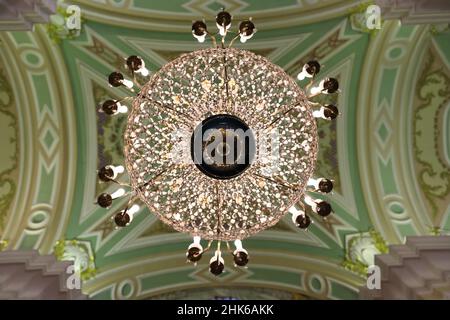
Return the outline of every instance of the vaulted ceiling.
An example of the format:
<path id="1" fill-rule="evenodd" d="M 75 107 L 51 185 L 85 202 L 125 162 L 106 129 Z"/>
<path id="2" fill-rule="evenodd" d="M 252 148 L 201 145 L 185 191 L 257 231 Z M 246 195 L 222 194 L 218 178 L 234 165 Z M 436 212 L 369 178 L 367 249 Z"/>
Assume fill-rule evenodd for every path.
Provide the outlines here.
<path id="1" fill-rule="evenodd" d="M 350 15 L 358 1 L 252 0 L 211 1 L 78 0 L 84 19 L 80 36 L 57 43 L 50 38 L 45 26 L 37 26 L 34 32 L 0 32 L 0 138 L 2 149 L 0 156 L 0 232 L 2 243 L 12 249 L 37 248 L 43 253 L 54 253 L 62 259 L 77 259 L 84 271 L 83 291 L 95 298 L 180 298 L 225 295 L 255 298 L 269 297 L 299 299 L 317 298 L 348 299 L 357 298 L 357 287 L 365 283 L 360 267 L 368 264 L 374 252 L 383 251 L 385 244 L 402 243 L 405 236 L 447 232 L 450 225 L 450 34 L 436 32 L 432 25 L 404 26 L 395 21 L 386 21 L 377 33 L 368 33 L 351 23 Z M 123 58 L 135 53 L 144 58 L 150 70 L 155 71 L 179 54 L 203 47 L 191 39 L 191 21 L 202 17 L 211 22 L 221 6 L 226 6 L 237 21 L 251 16 L 259 30 L 253 39 L 241 47 L 265 56 L 294 76 L 308 59 L 316 58 L 324 65 L 322 73 L 339 79 L 342 92 L 336 99 L 342 113 L 336 122 L 319 122 L 320 148 L 316 174 L 334 178 L 336 185 L 335 192 L 327 197 L 336 212 L 327 222 L 317 219 L 308 232 L 296 229 L 288 216 L 274 227 L 246 241 L 251 261 L 248 269 L 227 268 L 227 273 L 218 278 L 209 274 L 206 258 L 196 267 L 186 263 L 184 255 L 190 237 L 175 232 L 160 222 L 145 208 L 126 229 L 115 230 L 110 216 L 124 204 L 117 201 L 111 210 L 104 210 L 94 204 L 97 193 L 114 187 L 96 183 L 96 169 L 105 163 L 123 163 L 122 138 L 126 117 L 106 118 L 97 112 L 97 105 L 109 97 L 121 98 L 127 93 L 109 88 L 106 77 L 111 71 L 123 68 Z"/>

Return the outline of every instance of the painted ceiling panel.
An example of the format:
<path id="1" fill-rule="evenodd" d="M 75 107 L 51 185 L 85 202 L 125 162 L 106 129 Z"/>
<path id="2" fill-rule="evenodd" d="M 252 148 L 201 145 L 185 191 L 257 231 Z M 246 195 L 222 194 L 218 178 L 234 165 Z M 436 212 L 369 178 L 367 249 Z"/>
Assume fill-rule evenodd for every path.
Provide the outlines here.
<path id="1" fill-rule="evenodd" d="M 354 27 L 349 18 L 353 1 L 212 1 L 79 1 L 75 2 L 81 7 L 84 18 L 81 35 L 55 43 L 44 26 L 38 26 L 34 32 L 0 32 L 0 126 L 3 151 L 0 156 L 0 248 L 37 248 L 43 253 L 54 253 L 62 259 L 76 259 L 83 264 L 84 292 L 97 299 L 147 299 L 232 296 L 244 298 L 337 299 L 356 298 L 358 286 L 364 282 L 364 272 L 375 252 L 384 252 L 386 244 L 401 243 L 405 236 L 450 232 L 450 36 L 448 32 L 433 33 L 430 25 L 402 26 L 395 21 L 386 21 L 377 33 L 371 35 Z M 125 202 L 117 201 L 109 211 L 94 205 L 97 193 L 115 188 L 96 181 L 96 170 L 104 164 L 123 162 L 122 139 L 126 117 L 108 118 L 97 112 L 98 105 L 106 99 L 125 97 L 127 92 L 110 88 L 105 77 L 113 70 L 124 70 L 124 57 L 138 53 L 153 72 L 178 55 L 203 47 L 193 41 L 190 31 L 192 19 L 210 18 L 224 4 L 237 17 L 252 15 L 259 31 L 248 44 L 236 46 L 266 56 L 295 77 L 305 62 L 314 57 L 324 65 L 320 76 L 329 75 L 339 79 L 342 90 L 341 95 L 321 97 L 318 102 L 337 102 L 342 113 L 337 122 L 319 122 L 320 148 L 316 175 L 331 177 L 335 180 L 335 192 L 327 197 L 336 213 L 327 220 L 316 219 L 308 232 L 296 229 L 288 216 L 274 227 L 246 241 L 246 247 L 252 253 L 249 269 L 228 268 L 223 277 L 217 278 L 209 274 L 207 262 L 203 260 L 197 267 L 187 264 L 183 256 L 190 237 L 175 232 L 161 222 L 147 209 L 143 209 L 127 228 L 116 230 L 110 218 Z"/>

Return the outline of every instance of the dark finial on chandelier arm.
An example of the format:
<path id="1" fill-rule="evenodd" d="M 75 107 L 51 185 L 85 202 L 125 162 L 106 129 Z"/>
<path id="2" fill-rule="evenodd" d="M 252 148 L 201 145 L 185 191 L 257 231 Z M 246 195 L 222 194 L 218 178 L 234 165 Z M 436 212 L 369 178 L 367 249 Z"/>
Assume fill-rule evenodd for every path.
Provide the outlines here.
<path id="1" fill-rule="evenodd" d="M 133 76 L 134 77 L 136 73 L 138 73 L 145 77 L 149 75 L 149 70 L 145 67 L 145 62 L 141 57 L 134 55 L 127 57 L 125 66 L 130 70 Z"/>
<path id="2" fill-rule="evenodd" d="M 107 182 L 111 181 L 115 178 L 116 174 L 111 166 L 107 165 L 108 166 L 104 166 L 97 170 L 97 174 L 100 181 L 103 182 Z"/>
<path id="3" fill-rule="evenodd" d="M 211 273 L 217 276 L 223 273 L 224 269 L 224 261 L 221 255 L 220 246 L 221 242 L 219 239 L 217 242 L 217 249 L 215 252 L 214 256 L 211 258 L 209 268 Z"/>
<path id="4" fill-rule="evenodd" d="M 126 192 L 124 188 L 120 188 L 111 194 L 107 193 L 102 193 L 97 197 L 97 201 L 94 203 L 97 204 L 103 208 L 109 208 L 112 204 L 113 200 L 124 197 L 130 194 L 130 192 Z"/>
<path id="5" fill-rule="evenodd" d="M 318 109 L 313 111 L 313 115 L 315 118 L 319 118 L 330 121 L 336 119 L 340 114 L 339 110 L 337 106 L 333 104 L 325 104 Z"/>
<path id="6" fill-rule="evenodd" d="M 304 198 L 304 202 L 309 206 L 310 206 L 313 211 L 322 217 L 326 217 L 330 215 L 332 212 L 332 208 L 330 204 L 326 201 L 321 199 L 314 199 L 307 195 L 305 195 Z"/>
<path id="7" fill-rule="evenodd" d="M 207 26 L 204 20 L 196 20 L 198 21 L 193 21 L 192 28 L 192 32 L 193 36 L 197 39 L 199 43 L 203 43 L 205 40 L 206 35 L 207 35 L 211 38 L 213 45 L 214 48 L 217 48 L 217 44 L 215 36 L 207 30 Z"/>
<path id="8" fill-rule="evenodd" d="M 303 203 L 298 204 L 301 206 L 300 210 L 296 209 L 294 205 L 289 211 L 292 215 L 292 221 L 297 227 L 306 231 L 312 222 L 311 218 L 307 215 L 305 211 L 305 207 Z"/>
<path id="9" fill-rule="evenodd" d="M 241 43 L 245 43 L 245 42 L 253 37 L 257 30 L 255 27 L 254 22 L 253 24 L 252 19 L 251 17 L 247 20 L 242 21 L 239 25 L 239 30 L 238 35 L 240 38 Z"/>
<path id="10" fill-rule="evenodd" d="M 236 248 L 232 253 L 235 267 L 236 266 L 243 267 L 245 268 L 249 261 L 248 256 L 248 252 L 247 250 L 243 248 L 241 239 L 237 239 L 233 242 Z"/>
<path id="11" fill-rule="evenodd" d="M 116 179 L 118 175 L 124 172 L 124 167 L 120 165 L 119 166 L 107 165 L 102 167 L 97 171 L 97 173 L 98 177 L 101 182 L 112 182 L 118 185 L 123 186 L 130 187 L 130 185 L 125 183 L 120 182 Z"/>
<path id="12" fill-rule="evenodd" d="M 311 88 L 310 93 L 308 97 L 308 99 L 312 98 L 320 94 L 327 94 L 340 93 L 338 80 L 334 78 L 326 78 L 322 80 L 321 80 L 318 86 L 316 87 Z"/>
<path id="13" fill-rule="evenodd" d="M 197 262 L 201 260 L 202 257 L 204 252 L 203 248 L 201 244 L 201 239 L 198 235 L 193 237 L 193 242 L 189 245 L 186 254 L 187 261 L 190 262 L 194 263 L 196 265 Z"/>
<path id="14" fill-rule="evenodd" d="M 132 221 L 135 214 L 139 211 L 140 207 L 140 206 L 136 204 L 130 205 L 137 200 L 137 195 L 133 192 L 128 192 L 122 197 L 129 196 L 130 196 L 124 210 L 120 211 L 114 216 L 112 218 L 116 224 L 115 230 L 116 229 L 120 227 L 125 227 L 129 225 Z"/>
<path id="15" fill-rule="evenodd" d="M 129 217 L 127 213 L 127 212 L 129 208 L 127 205 L 125 208 L 117 213 L 113 216 L 111 217 L 114 221 L 116 225 L 116 229 L 119 227 L 125 227 L 130 221 Z"/>
<path id="16" fill-rule="evenodd" d="M 115 87 L 125 86 L 127 89 L 134 93 L 135 92 L 133 88 L 133 82 L 127 79 L 125 79 L 121 72 L 112 72 L 108 77 L 108 81 L 110 85 L 110 86 Z"/>
<path id="17" fill-rule="evenodd" d="M 101 193 L 97 198 L 96 202 L 93 203 L 96 204 L 103 208 L 109 208 L 112 204 L 112 200 L 113 200 L 110 194 L 106 193 Z"/>
<path id="18" fill-rule="evenodd" d="M 297 78 L 300 81 L 304 80 L 305 78 L 309 78 L 314 79 L 316 75 L 320 72 L 321 68 L 321 67 L 320 63 L 316 60 L 311 60 L 304 64 L 301 71 L 301 72 L 298 73 Z"/>
<path id="19" fill-rule="evenodd" d="M 134 216 L 139 210 L 140 209 L 139 205 L 135 204 L 131 206 L 130 205 L 130 201 L 129 201 L 125 208 L 117 213 L 116 214 L 113 218 L 114 221 L 116 225 L 116 227 L 125 227 L 129 225 L 133 220 Z M 132 198 L 130 200 L 134 198 L 132 196 Z"/>
<path id="20" fill-rule="evenodd" d="M 310 178 L 307 183 L 307 187 L 312 187 L 312 191 L 316 192 L 325 193 L 331 193 L 333 189 L 333 180 L 320 177 L 322 178 L 313 179 L 315 178 Z"/>
<path id="21" fill-rule="evenodd" d="M 231 14 L 226 11 L 222 7 L 222 11 L 217 14 L 216 19 L 216 26 L 217 26 L 219 30 L 219 34 L 220 34 L 222 38 L 221 42 L 222 44 L 222 48 L 224 48 L 224 44 L 225 38 L 229 29 L 231 25 L 232 18 Z"/>

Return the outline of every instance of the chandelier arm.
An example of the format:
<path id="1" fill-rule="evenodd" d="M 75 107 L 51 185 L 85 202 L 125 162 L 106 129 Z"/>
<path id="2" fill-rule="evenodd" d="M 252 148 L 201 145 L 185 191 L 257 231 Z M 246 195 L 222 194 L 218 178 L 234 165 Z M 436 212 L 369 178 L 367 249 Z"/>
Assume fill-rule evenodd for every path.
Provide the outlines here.
<path id="1" fill-rule="evenodd" d="M 153 177 L 146 182 L 142 184 L 141 185 L 136 187 L 135 190 L 140 190 L 140 191 L 147 186 L 157 178 L 161 176 L 163 174 L 170 170 L 178 164 L 172 164 L 167 168 L 159 172 Z"/>
<path id="2" fill-rule="evenodd" d="M 252 175 L 253 175 L 260 178 L 261 179 L 263 179 L 279 185 L 285 188 L 296 192 L 300 190 L 299 189 L 289 184 L 288 182 L 284 181 L 283 182 L 275 180 L 265 176 L 260 175 L 256 173 L 252 173 Z"/>
<path id="3" fill-rule="evenodd" d="M 219 182 L 216 182 L 215 185 L 216 191 L 216 195 L 218 199 L 218 203 L 217 218 L 217 222 L 216 231 L 218 235 L 222 232 L 220 231 L 221 223 L 221 213 L 222 209 L 223 199 L 220 192 L 219 191 Z"/>
<path id="4" fill-rule="evenodd" d="M 277 118 L 273 121 L 265 128 L 264 128 L 265 130 L 273 128 L 272 127 L 272 126 L 282 119 L 283 119 L 285 115 L 292 111 L 296 107 L 292 107 L 286 111 L 282 113 L 282 115 Z"/>
<path id="5" fill-rule="evenodd" d="M 126 206 L 125 213 L 129 208 L 131 203 L 135 201 L 138 197 L 139 196 L 135 193 L 133 194 L 131 194 L 131 196 Z"/>
<path id="6" fill-rule="evenodd" d="M 281 116 L 280 116 L 277 118 L 264 128 L 264 130 L 271 129 L 272 126 L 279 121 L 287 114 L 293 110 L 295 109 L 295 108 L 299 103 L 300 102 L 296 101 L 295 102 L 291 104 L 291 105 L 287 111 L 282 112 Z"/>
<path id="7" fill-rule="evenodd" d="M 218 240 L 217 243 L 217 250 L 220 254 L 221 240 Z"/>
<path id="8" fill-rule="evenodd" d="M 227 248 L 230 253 L 233 254 L 233 251 L 231 247 L 230 246 L 229 241 L 226 241 Z"/>
<path id="9" fill-rule="evenodd" d="M 221 36 L 221 46 L 223 50 L 225 47 L 224 42 L 225 44 L 225 39 L 228 31 L 227 30 L 224 22 L 222 25 L 222 26 L 224 29 L 224 34 L 225 35 Z"/>
<path id="10" fill-rule="evenodd" d="M 313 107 L 321 106 L 322 104 L 318 102 L 310 101 L 309 100 L 309 105 Z"/>
<path id="11" fill-rule="evenodd" d="M 208 31 L 207 32 L 207 33 L 210 37 L 213 43 L 213 48 L 217 48 L 217 41 L 214 34 L 213 34 Z"/>
<path id="12" fill-rule="evenodd" d="M 134 72 L 132 72 L 133 78 L 132 80 L 133 82 L 139 89 L 140 90 L 142 89 L 142 85 L 137 81 L 136 76 Z"/>
<path id="13" fill-rule="evenodd" d="M 226 107 L 228 110 L 229 96 L 228 77 L 227 67 L 227 63 L 225 50 L 223 50 L 223 60 L 224 76 L 226 95 Z M 223 47 L 223 42 L 222 44 L 222 49 Z"/>
<path id="14" fill-rule="evenodd" d="M 239 34 L 233 38 L 230 43 L 228 47 L 229 48 L 231 48 L 235 40 L 239 38 L 240 34 Z"/>
<path id="15" fill-rule="evenodd" d="M 110 178 L 110 181 L 118 185 L 127 187 L 131 187 L 131 185 L 127 183 L 123 183 L 118 181 L 119 180 L 113 179 Z"/>
<path id="16" fill-rule="evenodd" d="M 315 97 L 321 94 L 322 94 L 322 92 L 318 92 L 318 93 L 307 96 L 308 99 L 310 99 Z"/>
<path id="17" fill-rule="evenodd" d="M 125 97 L 121 99 L 116 101 L 117 102 L 119 103 L 125 101 L 129 99 L 133 99 L 136 97 L 132 96 L 128 96 L 126 97 Z"/>
<path id="18" fill-rule="evenodd" d="M 129 191 L 125 193 L 121 196 L 117 197 L 118 198 L 124 198 L 125 197 L 133 194 L 134 190 L 130 190 L 132 191 Z"/>
<path id="19" fill-rule="evenodd" d="M 121 87 L 124 87 L 128 90 L 134 94 L 137 92 L 133 89 L 135 88 L 130 88 L 124 85 Z"/>
<path id="20" fill-rule="evenodd" d="M 209 240 L 208 243 L 207 247 L 203 250 L 203 253 L 207 252 L 207 250 L 208 252 L 213 242 L 213 240 Z"/>
<path id="21" fill-rule="evenodd" d="M 314 78 L 316 77 L 312 77 L 310 81 L 306 86 L 305 88 L 305 92 L 307 92 L 313 84 L 314 82 Z"/>
<path id="22" fill-rule="evenodd" d="M 149 100 L 153 103 L 159 106 L 164 109 L 164 108 L 170 110 L 174 112 L 178 115 L 182 117 L 182 118 L 176 119 L 182 121 L 183 118 L 188 118 L 191 122 L 188 123 L 189 127 L 193 127 L 193 122 L 195 121 L 190 115 L 179 111 L 167 105 L 164 105 L 159 102 L 152 99 L 146 98 Z"/>
<path id="23" fill-rule="evenodd" d="M 271 129 L 272 129 L 273 125 L 277 123 L 277 122 L 281 120 L 289 113 L 293 110 L 297 108 L 294 107 L 299 103 L 295 102 L 293 107 L 291 107 L 286 111 L 283 112 L 279 117 L 272 121 L 269 125 L 264 128 L 264 130 Z"/>

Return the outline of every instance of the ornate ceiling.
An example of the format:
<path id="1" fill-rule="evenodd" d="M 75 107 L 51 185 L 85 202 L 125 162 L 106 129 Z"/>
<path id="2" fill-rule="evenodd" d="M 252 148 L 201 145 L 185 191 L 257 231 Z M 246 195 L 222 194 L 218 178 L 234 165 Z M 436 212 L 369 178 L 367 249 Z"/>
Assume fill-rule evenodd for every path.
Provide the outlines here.
<path id="1" fill-rule="evenodd" d="M 136 53 L 144 58 L 149 68 L 154 71 L 181 53 L 200 48 L 190 34 L 192 20 L 203 17 L 210 21 L 225 1 L 198 0 L 184 1 L 102 0 L 94 1 L 78 0 L 84 20 L 80 36 L 56 42 L 49 37 L 45 26 L 37 26 L 35 32 L 0 32 L 0 123 L 2 151 L 0 157 L 0 248 L 7 246 L 11 249 L 38 249 L 44 254 L 53 252 L 61 259 L 76 259 L 83 270 L 83 291 L 94 298 L 119 299 L 210 297 L 224 295 L 255 298 L 330 299 L 349 299 L 357 297 L 357 287 L 365 282 L 361 273 L 376 253 L 385 250 L 385 245 L 403 242 L 405 236 L 449 232 L 450 221 L 450 33 L 437 33 L 432 25 L 402 26 L 397 21 L 386 21 L 376 34 L 364 33 L 350 23 L 349 16 L 357 1 L 267 0 L 228 1 L 225 5 L 236 19 L 252 16 L 259 32 L 244 47 L 265 56 L 294 76 L 308 59 L 316 58 L 324 65 L 323 73 L 338 78 L 342 89 L 338 102 L 342 115 L 336 122 L 319 122 L 321 140 L 317 175 L 334 177 L 337 189 L 329 198 L 336 213 L 326 221 L 316 220 L 308 232 L 296 229 L 287 217 L 276 226 L 245 242 L 252 256 L 250 266 L 246 269 L 227 268 L 227 273 L 218 278 L 209 274 L 206 259 L 195 268 L 182 258 L 190 238 L 170 230 L 145 209 L 139 213 L 128 228 L 115 230 L 110 217 L 123 203 L 117 202 L 109 212 L 95 205 L 96 194 L 110 187 L 96 183 L 96 169 L 105 163 L 122 163 L 122 134 L 126 117 L 105 118 L 97 113 L 97 105 L 108 97 L 122 97 L 127 93 L 111 89 L 105 78 L 111 71 L 123 68 L 123 58 Z"/>

